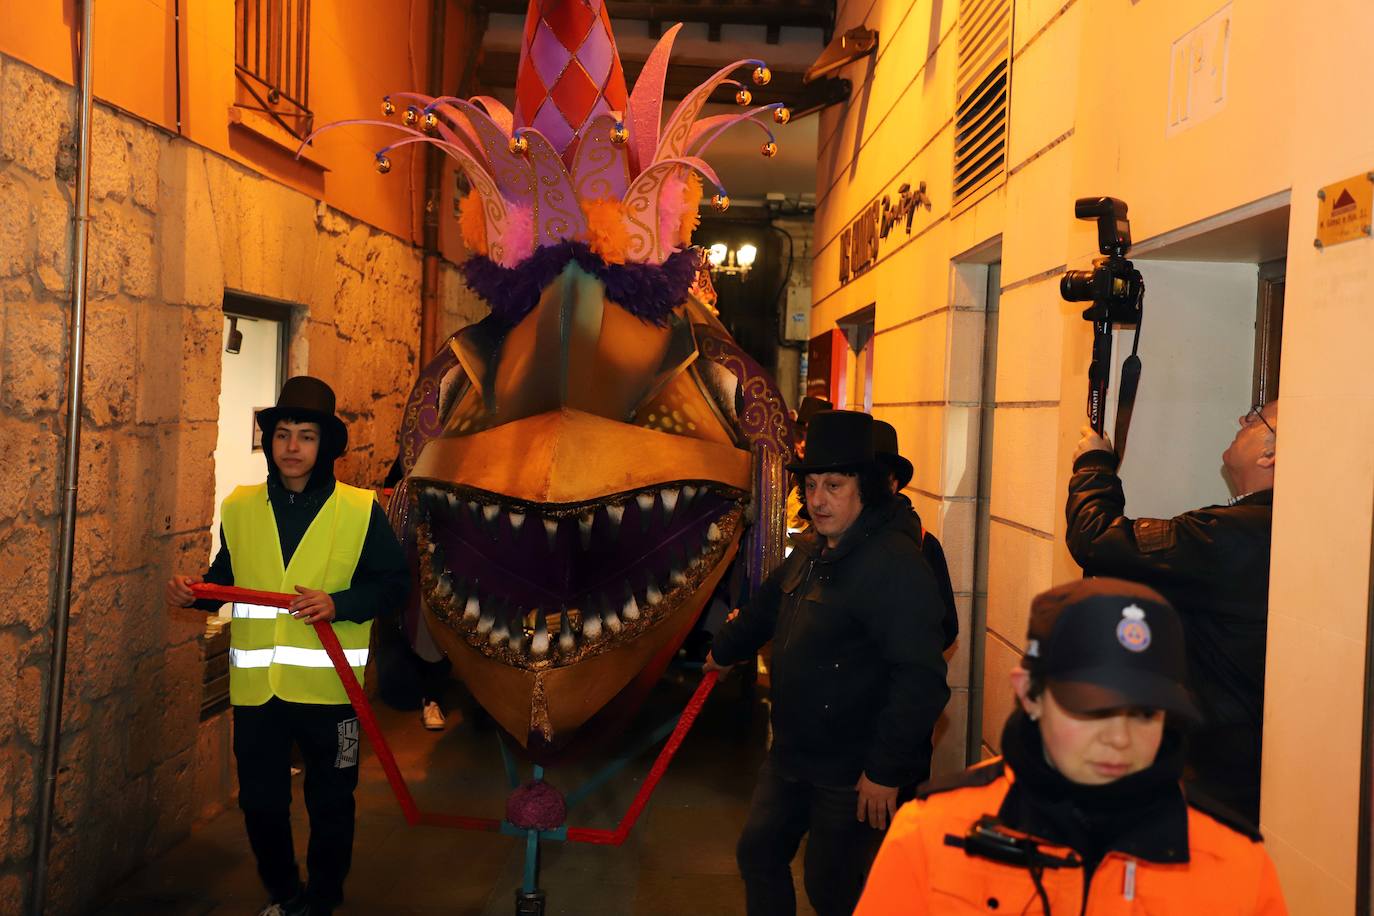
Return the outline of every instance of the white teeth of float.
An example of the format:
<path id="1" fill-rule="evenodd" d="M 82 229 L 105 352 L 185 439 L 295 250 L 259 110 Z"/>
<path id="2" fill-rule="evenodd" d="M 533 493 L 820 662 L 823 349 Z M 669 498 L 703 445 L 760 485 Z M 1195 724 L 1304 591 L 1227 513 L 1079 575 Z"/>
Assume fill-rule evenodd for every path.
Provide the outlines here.
<path id="1" fill-rule="evenodd" d="M 593 641 L 599 639 L 602 633 L 602 623 L 599 613 L 589 608 L 583 609 L 582 624 L 582 633 L 585 638 Z"/>
<path id="2" fill-rule="evenodd" d="M 653 493 L 644 492 L 636 495 L 635 499 L 640 512 L 640 523 L 641 531 L 647 533 L 650 527 L 651 515 L 655 501 L 655 497 Z"/>
<path id="3" fill-rule="evenodd" d="M 615 610 L 608 606 L 604 612 L 604 622 L 607 629 L 612 633 L 619 633 L 622 628 L 622 623 Z"/>
<path id="4" fill-rule="evenodd" d="M 546 618 L 544 614 L 535 610 L 535 627 L 530 646 L 531 654 L 535 657 L 542 657 L 547 654 L 550 646 L 550 638 L 547 628 Z"/>
<path id="5" fill-rule="evenodd" d="M 461 611 L 462 626 L 491 645 L 505 647 L 526 657 L 545 661 L 559 652 L 572 655 L 580 644 L 601 641 L 644 619 L 680 589 L 687 588 L 716 555 L 724 538 L 720 523 L 709 523 L 703 531 L 699 522 L 690 526 L 697 533 L 689 539 L 675 533 L 676 546 L 666 546 L 666 557 L 655 572 L 635 574 L 634 585 L 623 586 L 623 602 L 609 595 L 586 600 L 575 624 L 566 608 L 561 610 L 557 623 L 534 610 L 515 618 L 502 611 L 499 601 L 484 609 L 476 583 L 463 580 L 448 569 L 443 547 L 430 539 L 422 545 L 434 574 L 431 597 Z M 514 536 L 520 533 L 531 512 L 527 508 L 507 509 L 502 505 L 467 501 L 444 488 L 420 488 L 421 503 L 437 510 L 446 506 L 457 513 L 453 520 L 462 523 L 462 508 L 466 506 L 469 520 L 498 541 L 504 515 Z M 604 511 L 611 536 L 618 540 L 629 498 L 625 501 L 582 510 L 580 514 L 551 517 L 535 514 L 543 526 L 552 551 L 557 548 L 559 525 L 576 520 L 579 541 L 584 549 L 589 549 L 598 511 Z M 698 485 L 680 485 L 636 493 L 633 497 L 646 533 L 661 502 L 664 522 L 669 526 L 680 509 L 685 509 L 706 491 Z M 648 583 L 642 594 L 637 591 L 637 583 Z"/>
<path id="6" fill-rule="evenodd" d="M 560 612 L 558 644 L 560 651 L 567 653 L 571 652 L 575 648 L 576 642 L 572 629 L 569 614 L 565 607 Z"/>

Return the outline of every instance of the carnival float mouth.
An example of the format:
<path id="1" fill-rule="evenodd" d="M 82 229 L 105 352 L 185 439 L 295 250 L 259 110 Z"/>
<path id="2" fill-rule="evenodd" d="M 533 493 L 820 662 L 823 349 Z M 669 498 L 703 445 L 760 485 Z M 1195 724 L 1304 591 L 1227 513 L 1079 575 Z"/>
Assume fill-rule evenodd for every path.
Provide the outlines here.
<path id="1" fill-rule="evenodd" d="M 738 537 L 747 493 L 712 481 L 688 480 L 652 486 L 573 504 L 536 504 L 441 481 L 417 479 L 412 482 L 418 509 L 417 528 L 422 594 L 435 617 L 482 655 L 516 669 L 541 670 L 574 664 L 630 644 L 667 621 L 689 602 L 700 606 L 704 587 L 726 560 Z"/>

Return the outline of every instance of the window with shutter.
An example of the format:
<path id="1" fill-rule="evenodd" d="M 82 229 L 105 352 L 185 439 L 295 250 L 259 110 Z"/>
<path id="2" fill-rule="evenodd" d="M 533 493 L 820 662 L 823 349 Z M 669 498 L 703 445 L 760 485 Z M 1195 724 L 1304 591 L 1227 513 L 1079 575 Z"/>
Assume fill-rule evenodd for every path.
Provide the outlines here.
<path id="1" fill-rule="evenodd" d="M 1006 172 L 1007 133 L 1012 31 L 1012 0 L 963 0 L 959 13 L 953 201 L 956 212 L 970 205 L 1001 184 Z"/>

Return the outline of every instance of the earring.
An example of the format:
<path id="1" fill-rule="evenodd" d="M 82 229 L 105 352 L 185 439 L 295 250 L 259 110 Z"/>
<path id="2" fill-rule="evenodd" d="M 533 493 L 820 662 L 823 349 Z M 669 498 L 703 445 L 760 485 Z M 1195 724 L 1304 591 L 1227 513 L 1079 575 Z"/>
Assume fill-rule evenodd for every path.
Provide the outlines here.
<path id="1" fill-rule="evenodd" d="M 1033 722 L 1037 722 L 1039 717 L 1038 713 L 1031 712 L 1027 712 L 1029 719 Z"/>

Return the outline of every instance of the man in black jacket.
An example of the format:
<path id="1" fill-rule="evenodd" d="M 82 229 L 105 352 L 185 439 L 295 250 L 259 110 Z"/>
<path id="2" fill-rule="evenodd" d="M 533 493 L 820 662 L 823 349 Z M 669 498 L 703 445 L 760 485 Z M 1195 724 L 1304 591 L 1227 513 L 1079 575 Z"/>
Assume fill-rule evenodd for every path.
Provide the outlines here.
<path id="1" fill-rule="evenodd" d="M 1267 608 L 1278 405 L 1276 401 L 1241 416 L 1236 435 L 1221 460 L 1236 496 L 1229 505 L 1204 507 L 1170 519 L 1130 519 L 1124 515 L 1125 499 L 1111 443 L 1086 427 L 1077 449 L 1067 502 L 1067 545 L 1087 575 L 1112 576 L 1147 584 L 1165 595 L 1178 611 L 1185 624 L 1191 679 L 1205 723 L 1192 735 L 1189 752 L 1190 781 L 1204 792 L 1253 821 L 1258 821 Z"/>
<path id="2" fill-rule="evenodd" d="M 931 731 L 949 697 L 942 649 L 943 604 L 906 519 L 907 510 L 893 499 L 884 472 L 874 459 L 871 417 L 854 411 L 821 412 L 811 421 L 804 461 L 788 468 L 800 474 L 813 529 L 745 607 L 717 633 L 705 668 L 716 671 L 751 658 L 770 639 L 773 743 L 760 775 L 737 853 L 750 916 L 790 916 L 796 911 L 790 864 L 803 836 L 809 833 L 804 873 L 808 897 L 819 916 L 849 916 L 860 895 L 867 869 L 898 802 L 898 787 L 915 785 L 929 776 Z"/>

